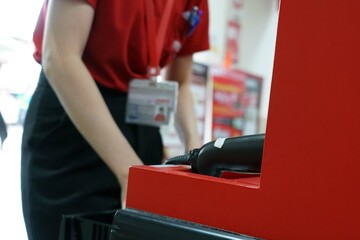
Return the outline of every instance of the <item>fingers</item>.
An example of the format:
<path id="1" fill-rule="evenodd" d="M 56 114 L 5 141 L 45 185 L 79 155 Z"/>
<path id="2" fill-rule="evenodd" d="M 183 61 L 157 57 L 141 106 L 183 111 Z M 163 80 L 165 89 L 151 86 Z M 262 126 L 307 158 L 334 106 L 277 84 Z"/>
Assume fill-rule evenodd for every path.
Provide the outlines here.
<path id="1" fill-rule="evenodd" d="M 127 180 L 126 183 L 121 186 L 121 207 L 122 209 L 126 208 L 126 204 L 127 190 Z"/>

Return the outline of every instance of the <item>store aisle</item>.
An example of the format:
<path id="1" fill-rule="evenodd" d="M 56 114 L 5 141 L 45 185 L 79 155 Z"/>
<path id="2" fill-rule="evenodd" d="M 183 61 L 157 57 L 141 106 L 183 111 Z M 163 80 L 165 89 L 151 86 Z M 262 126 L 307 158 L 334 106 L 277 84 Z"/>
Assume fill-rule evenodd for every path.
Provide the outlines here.
<path id="1" fill-rule="evenodd" d="M 8 137 L 5 142 L 2 150 L 0 150 L 0 227 L 0 239 L 23 240 L 27 240 L 25 228 L 22 216 L 20 183 L 20 145 L 21 141 L 22 127 L 18 125 L 8 127 Z"/>

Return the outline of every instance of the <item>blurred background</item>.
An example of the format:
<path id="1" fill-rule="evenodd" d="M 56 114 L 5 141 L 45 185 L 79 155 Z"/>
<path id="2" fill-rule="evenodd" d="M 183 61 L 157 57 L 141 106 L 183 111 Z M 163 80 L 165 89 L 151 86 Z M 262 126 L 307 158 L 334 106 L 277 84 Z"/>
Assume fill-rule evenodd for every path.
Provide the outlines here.
<path id="1" fill-rule="evenodd" d="M 194 61 L 192 90 L 195 94 L 195 105 L 199 131 L 203 138 L 204 143 L 219 137 L 227 137 L 266 132 L 266 122 L 274 55 L 279 6 L 279 0 L 209 0 L 210 16 L 210 38 L 211 50 L 194 55 Z M 27 240 L 22 217 L 20 183 L 20 150 L 22 126 L 29 102 L 36 86 L 40 67 L 33 59 L 32 54 L 34 50 L 32 39 L 32 35 L 43 0 L 0 0 L 0 111 L 6 123 L 8 135 L 0 150 L 0 189 L 1 193 L 0 210 L 0 239 L 8 239 Z M 174 128 L 169 126 L 161 128 L 164 140 L 166 157 L 182 154 L 183 150 L 181 142 L 175 132 Z"/>

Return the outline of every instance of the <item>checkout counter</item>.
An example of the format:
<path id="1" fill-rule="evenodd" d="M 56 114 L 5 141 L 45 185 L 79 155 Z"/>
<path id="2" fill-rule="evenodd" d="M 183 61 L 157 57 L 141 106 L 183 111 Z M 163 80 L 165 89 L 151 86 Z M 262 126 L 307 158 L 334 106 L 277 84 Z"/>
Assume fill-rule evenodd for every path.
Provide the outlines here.
<path id="1" fill-rule="evenodd" d="M 280 10 L 273 76 L 261 174 L 260 176 L 244 176 L 233 179 L 224 179 L 192 173 L 188 168 L 180 166 L 172 167 L 137 166 L 130 169 L 127 203 L 127 208 L 117 212 L 114 219 L 115 227 L 121 228 L 131 236 L 140 236 L 140 238 L 116 237 L 116 229 L 112 232 L 114 239 L 290 239 L 360 239 L 360 191 L 359 178 L 360 158 L 360 116 L 359 112 L 360 94 L 360 79 L 359 75 L 360 63 L 360 2 L 356 0 L 339 1 L 335 0 L 322 1 L 304 0 L 282 0 Z"/>

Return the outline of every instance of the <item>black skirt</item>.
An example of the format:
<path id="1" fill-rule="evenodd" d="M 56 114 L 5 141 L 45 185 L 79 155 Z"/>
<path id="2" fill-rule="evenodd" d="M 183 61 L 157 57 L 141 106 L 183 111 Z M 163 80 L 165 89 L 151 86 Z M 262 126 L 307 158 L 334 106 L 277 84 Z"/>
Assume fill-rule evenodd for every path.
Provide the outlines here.
<path id="1" fill-rule="evenodd" d="M 80 134 L 71 122 L 50 86 L 43 72 L 41 72 L 39 82 L 30 104 L 25 121 L 22 143 L 21 176 L 21 181 L 23 212 L 29 240 L 58 239 L 60 221 L 63 214 L 73 214 L 107 210 L 120 208 L 120 188 L 114 175 Z M 125 123 L 126 94 L 99 86 L 102 95 L 118 126 L 140 158 L 146 164 L 161 164 L 163 149 L 159 128 L 146 126 L 133 125 Z"/>

